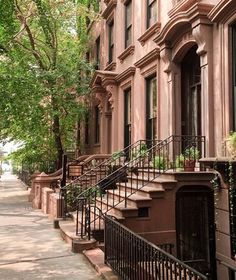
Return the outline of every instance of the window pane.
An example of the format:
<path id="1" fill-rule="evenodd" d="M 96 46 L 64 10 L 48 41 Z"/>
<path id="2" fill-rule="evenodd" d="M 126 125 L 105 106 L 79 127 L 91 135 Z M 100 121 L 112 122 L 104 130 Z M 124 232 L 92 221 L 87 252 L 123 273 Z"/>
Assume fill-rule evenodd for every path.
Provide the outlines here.
<path id="1" fill-rule="evenodd" d="M 156 117 L 157 111 L 157 93 L 156 78 L 153 78 L 148 81 L 148 88 L 149 94 L 148 92 L 149 100 L 149 118 L 153 118 Z"/>
<path id="2" fill-rule="evenodd" d="M 131 44 L 132 40 L 131 36 L 132 38 L 132 31 L 131 26 L 128 30 L 127 28 L 126 35 L 126 40 L 125 47 L 127 47 Z"/>
<path id="3" fill-rule="evenodd" d="M 100 69 L 100 36 L 99 36 L 96 41 L 96 70 Z"/>
<path id="4" fill-rule="evenodd" d="M 147 91 L 146 95 L 147 109 L 146 116 L 147 120 L 146 135 L 147 139 L 156 139 L 157 135 L 157 86 L 156 77 L 154 77 L 146 80 L 146 89 Z"/>
<path id="5" fill-rule="evenodd" d="M 148 1 L 147 10 L 147 28 L 154 24 L 157 20 L 157 2 L 153 0 L 154 1 Z"/>
<path id="6" fill-rule="evenodd" d="M 95 143 L 99 143 L 100 141 L 100 119 L 99 112 L 99 108 L 98 104 L 95 108 Z"/>
<path id="7" fill-rule="evenodd" d="M 113 34 L 114 36 L 113 32 L 114 28 L 114 23 L 112 22 L 109 26 L 109 48 L 108 46 L 109 50 L 109 54 L 108 61 L 110 64 L 113 60 L 114 46 L 114 41 Z"/>
<path id="8" fill-rule="evenodd" d="M 109 24 L 109 37 L 110 45 L 113 44 L 113 39 L 114 41 L 113 36 L 113 29 L 114 27 L 113 22 L 110 26 Z"/>
<path id="9" fill-rule="evenodd" d="M 129 2 L 126 6 L 126 27 L 129 27 L 132 23 L 132 2 Z"/>
<path id="10" fill-rule="evenodd" d="M 130 45 L 132 41 L 131 36 L 132 38 L 132 1 L 130 1 L 125 7 L 125 48 L 129 46 Z"/>

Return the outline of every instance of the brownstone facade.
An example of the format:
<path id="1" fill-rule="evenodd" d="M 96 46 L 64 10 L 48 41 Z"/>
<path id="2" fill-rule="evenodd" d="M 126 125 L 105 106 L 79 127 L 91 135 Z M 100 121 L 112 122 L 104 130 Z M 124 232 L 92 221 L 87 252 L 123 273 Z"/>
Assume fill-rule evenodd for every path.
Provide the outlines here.
<path id="1" fill-rule="evenodd" d="M 85 141 L 84 146 L 88 153 L 112 153 L 140 139 L 164 139 L 171 135 L 202 135 L 206 137 L 206 156 L 217 158 L 226 156 L 223 143 L 231 130 L 236 130 L 236 6 L 235 0 L 148 0 L 100 0 L 100 10 L 102 19 L 92 24 L 90 31 L 94 39 L 94 44 L 90 51 L 92 59 L 97 63 L 97 69 L 91 83 L 91 88 L 93 95 L 93 102 L 89 124 L 85 128 Z M 229 209 L 229 193 L 227 184 L 223 184 L 223 188 L 219 195 L 219 203 L 214 209 L 217 220 L 215 239 L 216 248 L 215 252 L 218 280 L 236 280 L 236 262 L 231 253 L 231 249 Z M 163 205 L 162 209 L 171 209 L 178 212 L 178 191 L 186 185 L 203 185 L 207 188 L 212 189 L 211 183 L 198 183 L 202 180 L 199 173 L 192 181 L 178 183 L 178 187 L 169 197 L 167 206 Z M 157 214 L 156 218 L 163 219 L 163 224 L 168 223 L 174 228 L 170 233 L 171 239 L 175 240 L 177 220 L 171 218 L 167 222 Z M 184 194 L 179 201 L 184 201 Z M 147 237 L 149 233 L 142 233 Z M 150 240 L 155 239 L 151 235 Z"/>

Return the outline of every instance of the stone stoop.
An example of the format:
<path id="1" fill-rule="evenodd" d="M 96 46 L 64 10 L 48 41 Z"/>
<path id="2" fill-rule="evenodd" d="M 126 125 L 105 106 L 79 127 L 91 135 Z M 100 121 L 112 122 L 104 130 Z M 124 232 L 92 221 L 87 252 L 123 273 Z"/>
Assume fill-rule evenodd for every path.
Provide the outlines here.
<path id="1" fill-rule="evenodd" d="M 104 253 L 101 249 L 97 248 L 95 249 L 87 250 L 83 251 L 84 256 L 85 256 L 95 269 L 101 277 L 102 277 L 107 280 L 119 280 L 119 276 L 115 275 L 111 268 L 104 263 Z"/>
<path id="2" fill-rule="evenodd" d="M 81 253 L 85 250 L 86 250 L 98 247 L 97 246 L 97 241 L 94 239 L 89 240 L 85 239 L 81 239 L 78 235 L 77 237 L 75 233 L 76 229 L 75 223 L 72 219 L 64 220 L 62 219 L 58 221 L 60 233 L 62 237 L 71 247 L 72 252 L 77 253 Z"/>

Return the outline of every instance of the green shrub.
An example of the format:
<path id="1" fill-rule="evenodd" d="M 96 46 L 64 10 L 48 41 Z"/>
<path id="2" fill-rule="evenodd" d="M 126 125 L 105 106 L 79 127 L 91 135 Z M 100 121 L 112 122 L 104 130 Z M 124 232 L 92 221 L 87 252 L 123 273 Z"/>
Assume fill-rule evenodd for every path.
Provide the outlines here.
<path id="1" fill-rule="evenodd" d="M 165 170 L 167 167 L 167 160 L 164 156 L 160 155 L 158 155 L 154 157 L 153 162 L 153 167 L 160 170 Z"/>

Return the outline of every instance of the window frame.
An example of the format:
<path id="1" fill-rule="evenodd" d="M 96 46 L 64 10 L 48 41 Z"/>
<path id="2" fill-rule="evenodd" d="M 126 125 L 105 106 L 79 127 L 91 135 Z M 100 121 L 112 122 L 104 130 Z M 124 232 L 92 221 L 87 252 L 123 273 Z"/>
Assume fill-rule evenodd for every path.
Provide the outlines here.
<path id="1" fill-rule="evenodd" d="M 124 90 L 124 147 L 125 147 L 131 143 L 131 136 L 132 122 L 131 117 L 132 119 L 132 106 L 131 102 L 132 94 L 132 89 L 133 88 L 129 87 Z"/>
<path id="2" fill-rule="evenodd" d="M 146 5 L 146 27 L 147 29 L 153 25 L 157 20 L 157 11 L 156 12 L 155 17 L 151 17 L 151 10 L 154 5 L 157 10 L 157 7 L 157 0 L 147 0 Z"/>
<path id="3" fill-rule="evenodd" d="M 100 40 L 100 36 L 98 36 L 96 40 L 96 62 L 95 69 L 98 70 L 100 69 L 100 46 L 101 48 Z"/>
<path id="4" fill-rule="evenodd" d="M 157 78 L 156 74 L 155 74 L 145 78 L 146 88 L 146 135 L 146 139 L 151 138 L 153 138 L 149 140 L 153 140 L 157 138 L 157 119 L 158 103 L 157 98 L 158 100 L 157 85 Z M 152 85 L 153 81 L 155 81 L 155 97 L 154 95 L 154 91 Z M 151 131 L 151 135 L 149 135 L 150 133 Z"/>
<path id="5" fill-rule="evenodd" d="M 94 137 L 95 135 L 94 140 L 95 144 L 99 144 L 100 142 L 100 116 L 99 105 L 97 105 L 94 107 L 95 111 L 95 132 Z"/>
<path id="6" fill-rule="evenodd" d="M 132 43 L 132 21 L 133 17 L 132 4 L 132 0 L 130 0 L 125 3 L 125 49 L 131 45 Z M 130 9 L 130 14 L 129 25 L 128 23 L 128 6 Z M 129 35 L 130 33 L 130 37 Z"/>
<path id="7" fill-rule="evenodd" d="M 114 19 L 112 19 L 108 24 L 108 62 L 109 64 L 113 61 L 114 57 Z"/>

